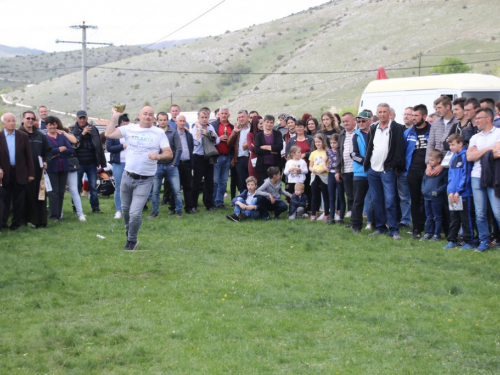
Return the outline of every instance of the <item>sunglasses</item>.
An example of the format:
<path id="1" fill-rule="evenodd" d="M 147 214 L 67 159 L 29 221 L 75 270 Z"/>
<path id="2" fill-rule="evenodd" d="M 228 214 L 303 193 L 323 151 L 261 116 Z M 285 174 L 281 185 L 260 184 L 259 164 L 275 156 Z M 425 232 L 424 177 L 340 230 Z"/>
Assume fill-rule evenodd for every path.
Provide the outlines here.
<path id="1" fill-rule="evenodd" d="M 365 119 L 364 119 L 359 119 L 358 122 L 360 123 L 364 123 L 369 121 Z"/>
<path id="2" fill-rule="evenodd" d="M 30 120 L 34 121 L 37 119 L 33 117 L 25 117 L 25 120 Z"/>

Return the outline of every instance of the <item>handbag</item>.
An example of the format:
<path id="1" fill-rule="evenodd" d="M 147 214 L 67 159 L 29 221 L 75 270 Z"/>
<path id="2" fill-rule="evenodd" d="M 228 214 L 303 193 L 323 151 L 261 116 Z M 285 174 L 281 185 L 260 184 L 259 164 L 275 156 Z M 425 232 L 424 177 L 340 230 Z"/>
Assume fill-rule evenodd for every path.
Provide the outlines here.
<path id="1" fill-rule="evenodd" d="M 69 170 L 69 172 L 73 172 L 78 171 L 79 167 L 79 162 L 77 158 L 78 157 L 73 156 L 68 158 Z"/>

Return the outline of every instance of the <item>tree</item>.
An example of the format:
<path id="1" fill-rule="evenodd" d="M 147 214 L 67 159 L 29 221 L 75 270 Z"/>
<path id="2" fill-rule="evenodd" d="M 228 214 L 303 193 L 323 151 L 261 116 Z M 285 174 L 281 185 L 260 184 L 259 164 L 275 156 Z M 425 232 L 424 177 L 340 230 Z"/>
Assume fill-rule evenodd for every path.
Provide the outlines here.
<path id="1" fill-rule="evenodd" d="M 435 66 L 431 71 L 431 73 L 449 74 L 458 73 L 464 73 L 468 72 L 473 69 L 465 63 L 460 59 L 455 57 L 446 57 L 441 61 L 439 65 Z"/>

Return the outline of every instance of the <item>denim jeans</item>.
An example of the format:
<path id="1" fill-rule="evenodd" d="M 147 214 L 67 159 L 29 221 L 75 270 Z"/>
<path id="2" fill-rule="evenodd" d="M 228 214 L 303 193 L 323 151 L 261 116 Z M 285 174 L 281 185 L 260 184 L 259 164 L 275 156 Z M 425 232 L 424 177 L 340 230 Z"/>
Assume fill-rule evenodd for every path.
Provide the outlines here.
<path id="1" fill-rule="evenodd" d="M 90 204 L 93 210 L 99 210 L 99 203 L 97 191 L 97 168 L 96 164 L 80 164 L 78 172 L 78 191 L 81 192 L 83 183 L 82 181 L 84 173 L 88 176 L 90 199 Z"/>
<path id="2" fill-rule="evenodd" d="M 73 172 L 69 172 L 68 175 L 67 183 L 69 190 L 70 195 L 74 206 L 76 210 L 77 215 L 80 216 L 84 215 L 82 207 L 81 199 L 78 188 L 78 173 L 79 172 L 75 171 Z"/>
<path id="3" fill-rule="evenodd" d="M 401 175 L 397 177 L 397 185 L 398 193 L 400 200 L 401 217 L 400 222 L 405 225 L 409 226 L 411 222 L 411 204 L 410 191 L 406 173 L 405 175 Z"/>
<path id="4" fill-rule="evenodd" d="M 163 178 L 167 179 L 170 185 L 174 196 L 175 206 L 175 210 L 177 213 L 182 212 L 182 194 L 180 188 L 180 181 L 179 172 L 177 167 L 172 167 L 171 163 L 167 164 L 158 164 L 156 174 L 154 179 L 152 201 L 152 213 L 158 213 L 159 211 L 160 191 L 162 186 L 162 182 Z"/>
<path id="5" fill-rule="evenodd" d="M 425 200 L 424 202 L 426 218 L 425 229 L 425 233 L 440 236 L 442 231 L 442 200 L 433 201 L 431 200 Z"/>
<path id="6" fill-rule="evenodd" d="M 219 155 L 217 163 L 214 166 L 214 184 L 213 199 L 215 206 L 219 206 L 224 204 L 224 196 L 226 192 L 227 188 L 227 183 L 229 175 L 231 155 Z"/>
<path id="7" fill-rule="evenodd" d="M 121 192 L 122 210 L 125 226 L 128 233 L 128 240 L 136 242 L 137 240 L 138 232 L 142 222 L 142 213 L 153 184 L 154 176 L 152 176 L 146 179 L 134 179 L 125 172 L 122 177 L 121 186 L 120 185 Z"/>
<path id="8" fill-rule="evenodd" d="M 495 197 L 494 189 L 489 187 L 485 188 L 481 187 L 480 178 L 471 178 L 476 217 L 476 224 L 478 229 L 480 242 L 488 240 L 490 235 L 487 216 L 488 206 L 488 200 L 491 207 L 495 219 L 500 226 L 500 198 Z"/>
<path id="9" fill-rule="evenodd" d="M 375 172 L 370 168 L 368 171 L 369 190 L 372 198 L 373 210 L 377 213 L 375 219 L 376 229 L 380 232 L 387 232 L 386 223 L 387 222 L 390 230 L 389 234 L 392 236 L 397 233 L 399 234 L 399 224 L 397 218 L 396 195 L 396 184 L 397 186 L 396 176 L 393 170 L 389 170 L 386 172 Z"/>
<path id="10" fill-rule="evenodd" d="M 114 195 L 115 207 L 116 211 L 121 211 L 121 205 L 120 188 L 122 176 L 124 171 L 125 163 L 113 163 L 115 164 L 111 164 L 114 178 L 115 180 L 115 191 Z"/>
<path id="11" fill-rule="evenodd" d="M 244 210 L 245 214 L 249 218 L 255 219 L 260 217 L 260 213 L 258 209 L 254 210 Z M 239 206 L 235 204 L 234 211 L 235 214 L 238 215 L 243 211 Z M 236 202 L 240 202 L 244 204 L 245 204 L 245 202 L 242 197 L 238 197 L 234 199 Z M 257 206 L 257 198 L 254 197 L 252 200 L 251 205 L 253 205 Z"/>
<path id="12" fill-rule="evenodd" d="M 364 203 L 363 213 L 366 214 L 367 222 L 368 223 L 372 224 L 373 222 L 373 216 L 374 216 L 373 212 L 373 208 L 371 196 L 369 190 L 368 193 L 366 195 Z"/>

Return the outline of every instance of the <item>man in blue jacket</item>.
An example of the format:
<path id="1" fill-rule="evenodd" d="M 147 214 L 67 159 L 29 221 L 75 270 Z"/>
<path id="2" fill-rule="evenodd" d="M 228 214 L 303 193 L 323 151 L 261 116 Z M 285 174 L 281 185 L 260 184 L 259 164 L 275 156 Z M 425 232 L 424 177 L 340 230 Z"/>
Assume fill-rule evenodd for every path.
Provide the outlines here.
<path id="1" fill-rule="evenodd" d="M 351 220 L 353 233 L 355 234 L 360 232 L 362 228 L 363 218 L 363 209 L 365 198 L 368 192 L 369 187 L 367 173 L 363 167 L 364 160 L 369 139 L 370 126 L 372 122 L 370 114 L 365 111 L 361 111 L 356 118 L 358 129 L 356 130 L 352 140 L 352 151 L 350 155 L 353 161 L 353 186 L 354 196 Z"/>
<path id="2" fill-rule="evenodd" d="M 421 104 L 414 107 L 412 112 L 413 126 L 404 132 L 404 136 L 406 152 L 406 174 L 410 192 L 411 210 L 411 214 L 413 225 L 413 239 L 419 239 L 425 226 L 425 211 L 422 199 L 421 185 L 427 167 L 425 160 L 431 126 L 426 120 L 428 112 L 425 105 Z"/>

